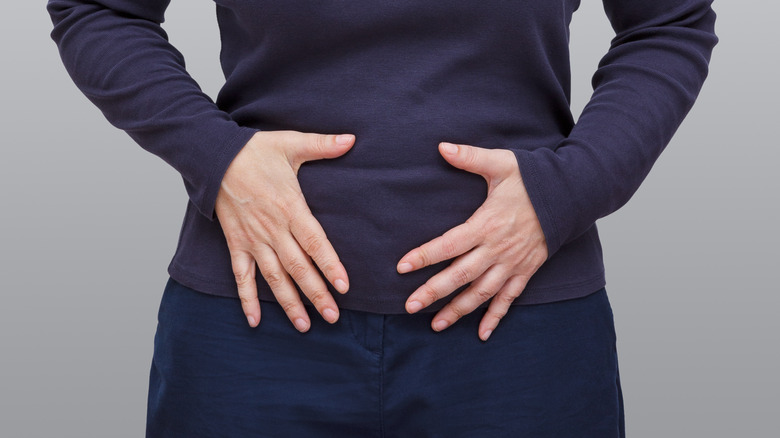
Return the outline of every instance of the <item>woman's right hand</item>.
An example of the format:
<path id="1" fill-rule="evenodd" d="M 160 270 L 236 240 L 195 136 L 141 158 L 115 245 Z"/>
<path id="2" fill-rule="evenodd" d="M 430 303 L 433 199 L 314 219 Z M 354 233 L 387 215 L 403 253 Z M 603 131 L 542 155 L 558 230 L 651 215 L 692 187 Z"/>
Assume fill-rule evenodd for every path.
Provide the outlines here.
<path id="1" fill-rule="evenodd" d="M 327 135 L 286 131 L 261 131 L 256 133 L 236 156 L 224 175 L 216 201 L 215 210 L 227 241 L 242 307 L 250 326 L 256 327 L 260 320 L 260 307 L 255 276 L 256 265 L 278 301 L 298 331 L 305 332 L 310 328 L 310 320 L 294 281 L 326 321 L 333 323 L 337 321 L 339 314 L 338 308 L 315 264 L 337 291 L 343 294 L 348 290 L 348 277 L 345 269 L 321 226 L 309 209 L 299 185 L 297 173 L 302 163 L 313 160 L 338 157 L 350 149 L 356 138 L 352 135 Z"/>

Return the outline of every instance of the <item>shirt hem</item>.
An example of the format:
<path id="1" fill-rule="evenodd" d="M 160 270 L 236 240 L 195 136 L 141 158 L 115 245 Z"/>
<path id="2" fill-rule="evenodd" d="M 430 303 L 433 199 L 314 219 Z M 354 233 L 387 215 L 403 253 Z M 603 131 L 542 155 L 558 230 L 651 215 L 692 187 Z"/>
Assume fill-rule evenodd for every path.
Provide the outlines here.
<path id="1" fill-rule="evenodd" d="M 606 286 L 605 274 L 602 269 L 598 274 L 583 280 L 565 283 L 560 285 L 548 285 L 527 289 L 513 302 L 512 306 L 545 304 L 555 302 L 584 297 L 598 291 Z M 172 261 L 168 268 L 168 274 L 176 281 L 183 285 L 199 292 L 212 295 L 239 299 L 234 284 L 216 281 L 191 272 Z M 339 307 L 344 309 L 383 314 L 405 314 L 404 302 L 400 302 L 396 299 L 392 300 L 381 300 L 377 299 L 367 300 L 334 295 L 340 302 Z M 422 310 L 421 313 L 432 313 L 442 308 L 448 300 L 444 299 Z M 260 301 L 275 302 L 273 298 L 266 295 L 263 289 L 259 288 Z M 486 308 L 489 302 L 485 302 L 478 308 Z M 312 305 L 304 299 L 304 304 Z"/>

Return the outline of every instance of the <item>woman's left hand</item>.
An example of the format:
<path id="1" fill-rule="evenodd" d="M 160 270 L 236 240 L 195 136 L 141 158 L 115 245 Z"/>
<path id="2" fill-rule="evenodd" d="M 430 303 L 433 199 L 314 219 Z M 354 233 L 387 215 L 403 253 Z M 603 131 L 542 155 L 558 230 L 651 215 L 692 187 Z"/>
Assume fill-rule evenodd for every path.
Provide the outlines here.
<path id="1" fill-rule="evenodd" d="M 457 257 L 449 266 L 432 277 L 407 298 L 406 311 L 414 313 L 449 295 L 459 287 L 467 283 L 472 283 L 436 314 L 431 327 L 436 331 L 444 330 L 463 316 L 473 311 L 488 300 L 492 300 L 479 326 L 479 338 L 487 340 L 515 299 L 521 294 L 530 278 L 547 259 L 547 247 L 542 229 L 525 188 L 514 153 L 506 149 L 489 149 L 441 142 L 439 149 L 443 157 L 455 167 L 483 176 L 488 184 L 488 193 L 485 201 L 466 222 L 451 229 L 442 235 L 408 252 L 398 263 L 397 270 L 402 274 L 452 258 Z"/>

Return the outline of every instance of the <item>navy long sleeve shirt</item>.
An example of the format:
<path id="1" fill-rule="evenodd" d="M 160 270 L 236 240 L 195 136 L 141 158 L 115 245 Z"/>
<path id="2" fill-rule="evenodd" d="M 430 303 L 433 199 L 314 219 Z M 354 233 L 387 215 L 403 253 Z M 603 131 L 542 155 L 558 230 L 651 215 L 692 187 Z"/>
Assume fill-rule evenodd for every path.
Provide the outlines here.
<path id="1" fill-rule="evenodd" d="M 355 147 L 339 158 L 304 163 L 297 174 L 306 200 L 340 257 L 350 277 L 350 292 L 342 296 L 331 289 L 341 308 L 401 314 L 407 296 L 450 261 L 401 275 L 395 265 L 405 253 L 465 221 L 484 201 L 488 190 L 482 177 L 452 167 L 438 154 L 438 142 L 445 141 L 513 151 L 547 241 L 549 257 L 514 304 L 542 303 L 588 295 L 606 284 L 596 221 L 624 205 L 642 182 L 695 101 L 706 76 L 711 52 L 717 41 L 711 0 L 602 0 L 616 35 L 593 77 L 594 94 L 575 125 L 570 109 L 569 24 L 580 0 L 317 1 L 215 0 L 222 41 L 221 64 L 227 80 L 214 103 L 187 73 L 182 55 L 170 44 L 161 25 L 169 0 L 49 0 L 48 9 L 54 24 L 52 36 L 75 83 L 113 125 L 126 131 L 140 146 L 166 161 L 181 174 L 189 197 L 177 249 L 167 270 L 174 279 L 201 292 L 225 296 L 238 296 L 228 248 L 214 208 L 220 182 L 230 162 L 257 130 L 292 130 L 321 133 L 354 133 Z M 270 287 L 257 275 L 260 299 L 274 300 Z M 425 310 L 439 309 L 445 300 Z"/>

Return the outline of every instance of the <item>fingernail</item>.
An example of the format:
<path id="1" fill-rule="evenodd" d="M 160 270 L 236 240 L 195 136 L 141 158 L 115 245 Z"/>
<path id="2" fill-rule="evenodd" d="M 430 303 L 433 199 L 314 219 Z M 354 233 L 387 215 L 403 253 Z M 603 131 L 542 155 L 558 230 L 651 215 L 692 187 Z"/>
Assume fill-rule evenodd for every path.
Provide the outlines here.
<path id="1" fill-rule="evenodd" d="M 454 155 L 455 154 L 457 154 L 458 150 L 458 146 L 454 144 L 446 142 L 442 142 L 444 143 L 441 143 L 443 151 L 446 153 Z"/>
<path id="2" fill-rule="evenodd" d="M 323 311 L 323 315 L 327 322 L 334 323 L 338 318 L 338 314 L 332 309 L 328 308 Z"/>
<path id="3" fill-rule="evenodd" d="M 346 293 L 348 289 L 348 285 L 345 281 L 341 279 L 337 279 L 334 283 L 336 289 L 341 293 Z"/>
<path id="4" fill-rule="evenodd" d="M 491 334 L 492 334 L 492 330 L 487 330 L 489 331 L 484 332 L 482 338 L 483 341 L 487 341 Z"/>
<path id="5" fill-rule="evenodd" d="M 408 303 L 407 308 L 410 314 L 411 313 L 415 313 L 422 309 L 423 308 L 423 304 L 421 302 L 417 301 L 412 301 Z"/>
<path id="6" fill-rule="evenodd" d="M 341 134 L 343 135 L 338 135 L 335 139 L 337 144 L 341 145 L 341 146 L 349 144 L 354 138 L 354 135 L 348 134 Z"/>
<path id="7" fill-rule="evenodd" d="M 405 262 L 398 265 L 398 272 L 401 273 L 405 273 L 410 272 L 413 268 L 413 266 L 409 263 Z"/>
<path id="8" fill-rule="evenodd" d="M 307 322 L 302 318 L 299 318 L 295 319 L 294 324 L 297 330 L 301 332 L 304 332 L 308 330 L 309 326 Z"/>
<path id="9" fill-rule="evenodd" d="M 247 318 L 249 325 L 253 327 L 255 326 L 257 322 L 255 318 L 253 316 L 249 315 Z"/>
<path id="10" fill-rule="evenodd" d="M 443 330 L 448 327 L 449 323 L 447 321 L 443 320 L 438 320 L 433 323 L 433 328 L 435 331 L 439 331 Z"/>

